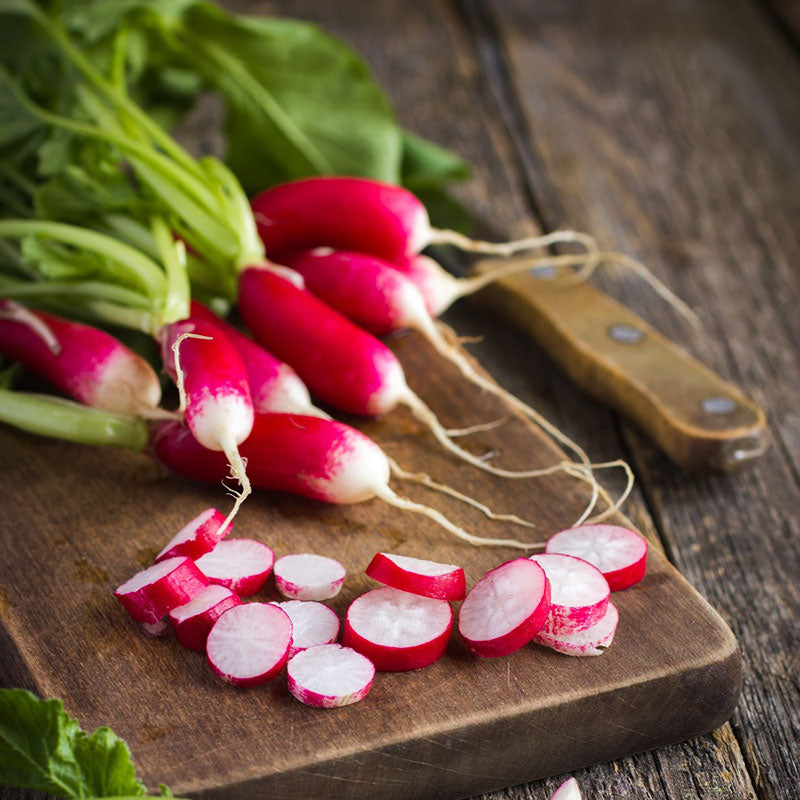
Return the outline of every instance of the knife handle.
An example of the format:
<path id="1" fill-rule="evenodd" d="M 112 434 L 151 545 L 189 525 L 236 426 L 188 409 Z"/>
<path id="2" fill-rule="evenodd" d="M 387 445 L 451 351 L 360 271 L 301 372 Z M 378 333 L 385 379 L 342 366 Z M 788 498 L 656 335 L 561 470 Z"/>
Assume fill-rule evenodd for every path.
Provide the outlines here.
<path id="1" fill-rule="evenodd" d="M 579 386 L 636 422 L 675 462 L 686 468 L 710 468 L 725 472 L 736 470 L 760 456 L 768 447 L 765 413 L 750 399 L 655 330 L 627 308 L 587 283 L 565 286 L 555 284 L 543 270 L 540 277 L 525 272 L 497 281 L 482 294 L 521 328 L 528 332 Z"/>

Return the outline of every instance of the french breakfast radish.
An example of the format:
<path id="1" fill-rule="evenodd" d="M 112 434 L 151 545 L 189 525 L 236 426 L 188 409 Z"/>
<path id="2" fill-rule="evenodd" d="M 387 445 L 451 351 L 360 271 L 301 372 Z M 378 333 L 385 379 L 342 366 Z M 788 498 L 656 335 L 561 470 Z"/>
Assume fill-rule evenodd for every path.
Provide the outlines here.
<path id="1" fill-rule="evenodd" d="M 548 800 L 582 800 L 582 795 L 575 777 L 571 777 L 562 783 Z"/>
<path id="2" fill-rule="evenodd" d="M 267 545 L 251 539 L 233 538 L 222 541 L 211 551 L 197 559 L 195 563 L 197 567 L 208 579 L 211 583 L 224 586 L 242 597 L 248 597 L 257 593 L 263 586 L 272 570 L 274 559 L 274 553 Z"/>
<path id="3" fill-rule="evenodd" d="M 223 528 L 222 525 L 225 519 L 224 515 L 216 509 L 208 508 L 185 525 L 159 553 L 155 558 L 156 562 L 175 556 L 186 556 L 195 559 L 214 549 L 219 542 L 232 531 L 232 523 Z"/>
<path id="4" fill-rule="evenodd" d="M 276 587 L 281 595 L 289 599 L 313 601 L 318 601 L 332 598 L 340 591 L 346 575 L 346 570 L 340 562 L 332 558 L 316 554 L 299 553 L 285 555 L 276 560 L 274 567 Z"/>
<path id="5" fill-rule="evenodd" d="M 606 612 L 600 620 L 591 626 L 581 631 L 555 633 L 543 629 L 536 634 L 533 641 L 564 654 L 574 656 L 594 656 L 601 655 L 612 643 L 619 619 L 618 611 L 613 603 L 609 602 Z"/>
<path id="6" fill-rule="evenodd" d="M 289 653 L 289 658 L 304 650 L 315 646 L 334 643 L 338 636 L 340 624 L 338 616 L 330 607 L 315 601 L 288 600 L 284 602 L 276 603 L 289 617 L 293 626 L 293 634 L 292 643 Z"/>
<path id="7" fill-rule="evenodd" d="M 209 631 L 218 618 L 231 607 L 241 604 L 239 596 L 228 588 L 220 585 L 212 584 L 205 588 L 189 602 L 171 610 L 169 614 L 169 621 L 179 643 L 187 649 L 204 651 Z"/>
<path id="8" fill-rule="evenodd" d="M 364 571 L 368 576 L 385 585 L 410 593 L 433 598 L 451 601 L 463 600 L 466 592 L 464 569 L 454 564 L 444 564 L 401 555 L 379 552 L 373 558 Z"/>
<path id="9" fill-rule="evenodd" d="M 325 708 L 334 708 L 352 704 L 364 698 L 371 688 L 376 669 L 368 658 L 352 649 L 333 643 L 320 645 L 307 649 L 290 659 L 287 665 L 287 680 L 290 693 L 301 702 L 312 707 Z"/>

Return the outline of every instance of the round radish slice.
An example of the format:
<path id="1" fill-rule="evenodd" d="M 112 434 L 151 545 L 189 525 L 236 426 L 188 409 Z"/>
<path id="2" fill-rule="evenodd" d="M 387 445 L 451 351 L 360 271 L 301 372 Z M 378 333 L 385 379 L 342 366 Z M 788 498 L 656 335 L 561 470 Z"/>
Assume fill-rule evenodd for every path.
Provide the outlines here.
<path id="1" fill-rule="evenodd" d="M 645 576 L 648 545 L 645 539 L 630 529 L 613 525 L 596 524 L 580 526 L 562 531 L 549 538 L 546 547 L 546 553 L 557 553 L 575 556 L 583 559 L 598 568 L 606 579 L 612 592 L 622 590 L 639 582 Z"/>
<path id="2" fill-rule="evenodd" d="M 156 563 L 168 557 L 185 556 L 196 559 L 215 548 L 218 542 L 232 531 L 233 524 L 231 522 L 223 533 L 221 526 L 226 516 L 214 508 L 209 508 L 193 519 L 182 528 L 155 558 Z"/>
<path id="3" fill-rule="evenodd" d="M 274 604 L 248 603 L 231 607 L 219 617 L 210 630 L 206 644 L 207 659 L 213 671 L 222 679 L 236 686 L 253 686 L 268 681 L 276 675 L 286 662 L 292 638 L 292 624 L 286 613 Z"/>
<path id="4" fill-rule="evenodd" d="M 307 649 L 290 659 L 287 666 L 288 688 L 292 695 L 306 705 L 322 708 L 332 708 L 352 704 L 364 698 L 370 690 L 375 674 L 375 667 L 368 658 L 352 649 L 336 644 L 324 644 Z"/>
<path id="5" fill-rule="evenodd" d="M 273 567 L 274 557 L 273 551 L 263 543 L 248 539 L 229 539 L 221 542 L 210 552 L 197 559 L 196 564 L 198 568 L 211 582 L 228 588 L 242 597 L 248 597 L 258 592 L 263 586 Z"/>
<path id="6" fill-rule="evenodd" d="M 324 600 L 334 597 L 340 590 L 347 572 L 340 562 L 325 556 L 304 553 L 283 556 L 275 562 L 274 571 L 277 589 L 285 597 L 297 600 Z"/>
<path id="7" fill-rule="evenodd" d="M 193 599 L 209 582 L 205 575 L 199 570 L 190 558 L 182 557 L 174 557 L 160 562 L 138 573 L 120 586 L 113 593 L 133 619 L 138 622 L 153 624 L 157 623 L 172 609 Z"/>
<path id="8" fill-rule="evenodd" d="M 543 569 L 528 559 L 518 557 L 487 572 L 468 594 L 461 607 L 459 618 L 459 631 L 467 647 L 476 655 L 482 657 L 497 657 L 510 654 L 527 644 L 546 623 L 550 604 L 550 586 Z"/>
<path id="9" fill-rule="evenodd" d="M 465 577 L 463 569 L 454 564 L 444 564 L 405 556 L 386 553 L 377 553 L 365 570 L 367 575 L 379 582 L 397 589 L 414 594 L 438 599 L 459 601 L 464 598 L 466 590 Z"/>
<path id="10" fill-rule="evenodd" d="M 145 635 L 152 638 L 163 637 L 169 634 L 170 627 L 165 617 L 154 623 L 139 623 L 140 628 Z"/>
<path id="11" fill-rule="evenodd" d="M 579 786 L 575 778 L 570 778 L 560 785 L 555 792 L 548 800 L 582 800 L 582 795 L 580 791 Z"/>
<path id="12" fill-rule="evenodd" d="M 605 615 L 609 600 L 609 586 L 602 574 L 597 568 L 580 558 L 567 555 L 545 553 L 530 556 L 529 559 L 543 568 L 550 583 L 551 593 L 551 608 L 545 629 L 552 634 L 572 633 L 584 630 L 597 623 Z"/>
<path id="13" fill-rule="evenodd" d="M 606 613 L 602 619 L 594 625 L 584 630 L 574 633 L 561 633 L 555 634 L 545 631 L 541 631 L 533 638 L 536 643 L 544 645 L 561 653 L 573 656 L 595 656 L 600 655 L 611 645 L 618 623 L 618 612 L 614 604 L 609 602 Z"/>
<path id="14" fill-rule="evenodd" d="M 231 607 L 241 604 L 240 597 L 224 586 L 212 584 L 203 589 L 193 600 L 172 610 L 168 616 L 178 642 L 186 649 L 204 651 L 209 631 L 218 618 Z"/>
<path id="15" fill-rule="evenodd" d="M 340 625 L 338 616 L 332 609 L 320 602 L 291 600 L 281 603 L 274 603 L 286 613 L 292 621 L 293 629 L 293 639 L 288 658 L 306 649 L 319 645 L 334 643 L 338 635 Z"/>
<path id="16" fill-rule="evenodd" d="M 379 671 L 404 671 L 425 667 L 439 659 L 444 652 L 451 634 L 453 617 L 452 610 L 446 601 L 416 596 L 390 587 L 368 591 L 354 600 L 347 611 L 342 639 L 342 643 L 368 657 Z"/>

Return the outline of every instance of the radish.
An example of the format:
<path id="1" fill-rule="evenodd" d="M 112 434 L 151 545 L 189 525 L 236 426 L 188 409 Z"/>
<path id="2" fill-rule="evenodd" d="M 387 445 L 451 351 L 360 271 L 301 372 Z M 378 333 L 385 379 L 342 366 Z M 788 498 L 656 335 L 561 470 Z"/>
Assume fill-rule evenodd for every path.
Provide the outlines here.
<path id="1" fill-rule="evenodd" d="M 235 538 L 222 541 L 212 550 L 196 560 L 196 566 L 208 579 L 213 584 L 223 586 L 243 597 L 252 596 L 262 588 L 273 567 L 274 553 L 267 545 L 251 539 Z"/>
<path id="2" fill-rule="evenodd" d="M 209 631 L 215 622 L 226 610 L 242 603 L 239 596 L 229 589 L 223 586 L 212 584 L 203 589 L 195 598 L 188 603 L 171 610 L 169 614 L 169 621 L 180 644 L 187 649 L 204 651 Z"/>
<path id="3" fill-rule="evenodd" d="M 375 673 L 375 667 L 368 658 L 352 649 L 336 644 L 323 644 L 308 649 L 290 659 L 287 666 L 287 677 L 289 690 L 294 697 L 306 705 L 321 708 L 333 708 L 352 704 L 364 698 L 371 688 Z"/>
<path id="4" fill-rule="evenodd" d="M 140 623 L 157 624 L 172 609 L 193 599 L 209 582 L 192 560 L 186 557 L 175 557 L 160 562 L 138 573 L 117 588 L 113 593 L 133 619 Z"/>
<path id="5" fill-rule="evenodd" d="M 439 563 L 400 555 L 385 553 L 377 553 L 365 570 L 367 575 L 377 581 L 391 587 L 414 594 L 438 599 L 458 601 L 464 599 L 466 591 L 464 570 L 456 565 Z"/>
<path id="6" fill-rule="evenodd" d="M 274 567 L 276 586 L 280 594 L 288 598 L 298 600 L 324 600 L 334 597 L 340 590 L 347 572 L 342 564 L 334 559 L 320 555 L 303 553 L 283 556 L 276 561 Z"/>
<path id="7" fill-rule="evenodd" d="M 232 523 L 223 529 L 222 524 L 226 518 L 217 509 L 209 508 L 187 523 L 160 552 L 155 558 L 156 562 L 175 556 L 186 556 L 195 559 L 214 549 L 219 542 L 232 531 Z"/>
<path id="8" fill-rule="evenodd" d="M 511 654 L 525 645 L 543 628 L 547 620 L 550 606 L 550 584 L 543 569 L 528 559 L 518 558 L 507 562 L 487 572 L 471 590 L 461 606 L 458 628 L 466 647 L 479 657 L 497 657 Z"/>
<path id="9" fill-rule="evenodd" d="M 209 632 L 205 648 L 208 661 L 213 671 L 223 680 L 234 685 L 245 687 L 261 684 L 275 677 L 286 662 L 292 639 L 292 624 L 285 612 L 275 605 L 258 603 L 247 603 L 231 607 L 218 618 Z"/>
<path id="10" fill-rule="evenodd" d="M 167 636 L 171 630 L 166 618 L 163 618 L 154 623 L 139 623 L 139 627 L 146 636 L 153 638 L 157 638 Z"/>
<path id="11" fill-rule="evenodd" d="M 293 626 L 293 641 L 288 655 L 290 659 L 298 653 L 308 648 L 335 642 L 339 632 L 339 619 L 333 609 L 319 602 L 311 601 L 291 600 L 274 604 L 280 607 L 289 617 Z"/>
<path id="12" fill-rule="evenodd" d="M 618 612 L 614 604 L 609 602 L 605 615 L 598 622 L 586 629 L 576 632 L 569 632 L 553 633 L 543 629 L 535 636 L 533 641 L 567 655 L 576 656 L 600 656 L 611 645 L 618 623 Z"/>
<path id="13" fill-rule="evenodd" d="M 551 587 L 551 605 L 546 627 L 546 632 L 554 634 L 579 632 L 586 629 L 600 621 L 606 613 L 610 592 L 608 584 L 600 571 L 595 567 L 582 559 L 567 555 L 545 553 L 529 556 L 530 560 L 537 564 L 545 571 Z"/>
<path id="14" fill-rule="evenodd" d="M 422 597 L 388 587 L 370 591 L 356 598 L 347 610 L 341 643 L 358 651 L 371 660 L 378 671 L 405 671 L 425 667 L 437 661 L 444 652 L 451 635 L 453 615 L 448 601 Z"/>
<path id="15" fill-rule="evenodd" d="M 571 777 L 561 784 L 549 799 L 550 800 L 582 800 L 582 796 L 576 779 Z"/>
<path id="16" fill-rule="evenodd" d="M 546 553 L 558 553 L 575 556 L 583 559 L 599 569 L 607 581 L 612 592 L 625 589 L 639 582 L 645 575 L 648 545 L 645 539 L 630 529 L 612 525 L 584 525 L 557 533 L 548 540 L 546 547 Z"/>

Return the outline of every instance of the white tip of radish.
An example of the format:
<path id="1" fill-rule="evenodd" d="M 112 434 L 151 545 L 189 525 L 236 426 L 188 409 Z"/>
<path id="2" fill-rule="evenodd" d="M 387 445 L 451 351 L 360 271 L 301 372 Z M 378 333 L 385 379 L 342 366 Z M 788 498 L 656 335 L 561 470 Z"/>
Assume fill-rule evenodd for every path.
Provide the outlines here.
<path id="1" fill-rule="evenodd" d="M 594 625 L 584 630 L 574 633 L 562 633 L 554 634 L 547 631 L 541 631 L 534 638 L 535 642 L 567 655 L 574 656 L 601 656 L 612 643 L 619 619 L 618 612 L 613 603 L 609 603 L 604 617 Z"/>
<path id="2" fill-rule="evenodd" d="M 352 704 L 364 698 L 371 688 L 376 669 L 368 658 L 352 649 L 336 644 L 324 644 L 307 649 L 292 658 L 287 664 L 287 677 L 289 690 L 295 698 L 307 705 L 322 708 L 332 708 Z"/>
<path id="3" fill-rule="evenodd" d="M 320 602 L 291 600 L 275 604 L 283 610 L 291 619 L 293 627 L 293 639 L 289 654 L 289 658 L 306 649 L 320 645 L 334 643 L 338 636 L 340 624 L 339 619 L 334 610 Z"/>
<path id="4" fill-rule="evenodd" d="M 165 617 L 162 619 L 154 623 L 139 623 L 140 628 L 146 636 L 154 638 L 167 636 L 170 632 L 170 627 Z"/>
<path id="5" fill-rule="evenodd" d="M 185 648 L 193 650 L 204 650 L 208 634 L 215 621 L 226 611 L 233 606 L 241 604 L 240 598 L 228 588 L 213 584 L 203 589 L 193 600 L 172 610 L 169 615 L 169 619 L 178 641 Z"/>
<path id="6" fill-rule="evenodd" d="M 156 562 L 175 556 L 186 556 L 196 559 L 215 548 L 218 542 L 232 531 L 233 525 L 229 524 L 225 531 L 221 531 L 221 525 L 226 517 L 214 508 L 209 508 L 187 523 L 170 541 L 155 558 Z"/>
<path id="7" fill-rule="evenodd" d="M 582 796 L 577 782 L 575 778 L 570 778 L 561 784 L 549 800 L 582 800 Z"/>
<path id="8" fill-rule="evenodd" d="M 219 543 L 215 549 L 196 560 L 197 567 L 212 583 L 227 587 L 242 597 L 248 597 L 258 592 L 263 586 L 273 567 L 274 557 L 273 551 L 263 543 L 248 539 L 228 539 Z"/>
<path id="9" fill-rule="evenodd" d="M 410 391 L 406 382 L 406 378 L 399 361 L 395 360 L 390 361 L 386 360 L 381 366 L 380 371 L 381 375 L 380 388 L 370 396 L 363 413 L 369 416 L 378 416 L 382 414 L 387 414 L 400 403 L 404 400 Z"/>
<path id="10" fill-rule="evenodd" d="M 278 591 L 284 597 L 297 600 L 324 600 L 334 597 L 340 590 L 347 572 L 342 564 L 334 559 L 322 555 L 304 553 L 283 556 L 274 563 L 274 574 Z"/>
<path id="11" fill-rule="evenodd" d="M 375 580 L 388 586 L 414 594 L 444 600 L 463 600 L 466 591 L 465 576 L 462 568 L 453 564 L 445 564 L 389 553 L 377 553 L 365 570 L 366 574 Z"/>
<path id="12" fill-rule="evenodd" d="M 197 441 L 206 448 L 215 451 L 225 451 L 227 442 L 231 441 L 239 446 L 251 433 L 254 422 L 254 411 L 251 399 L 238 391 L 223 392 L 219 387 L 215 393 L 210 392 L 189 405 L 187 409 L 187 421 Z"/>

